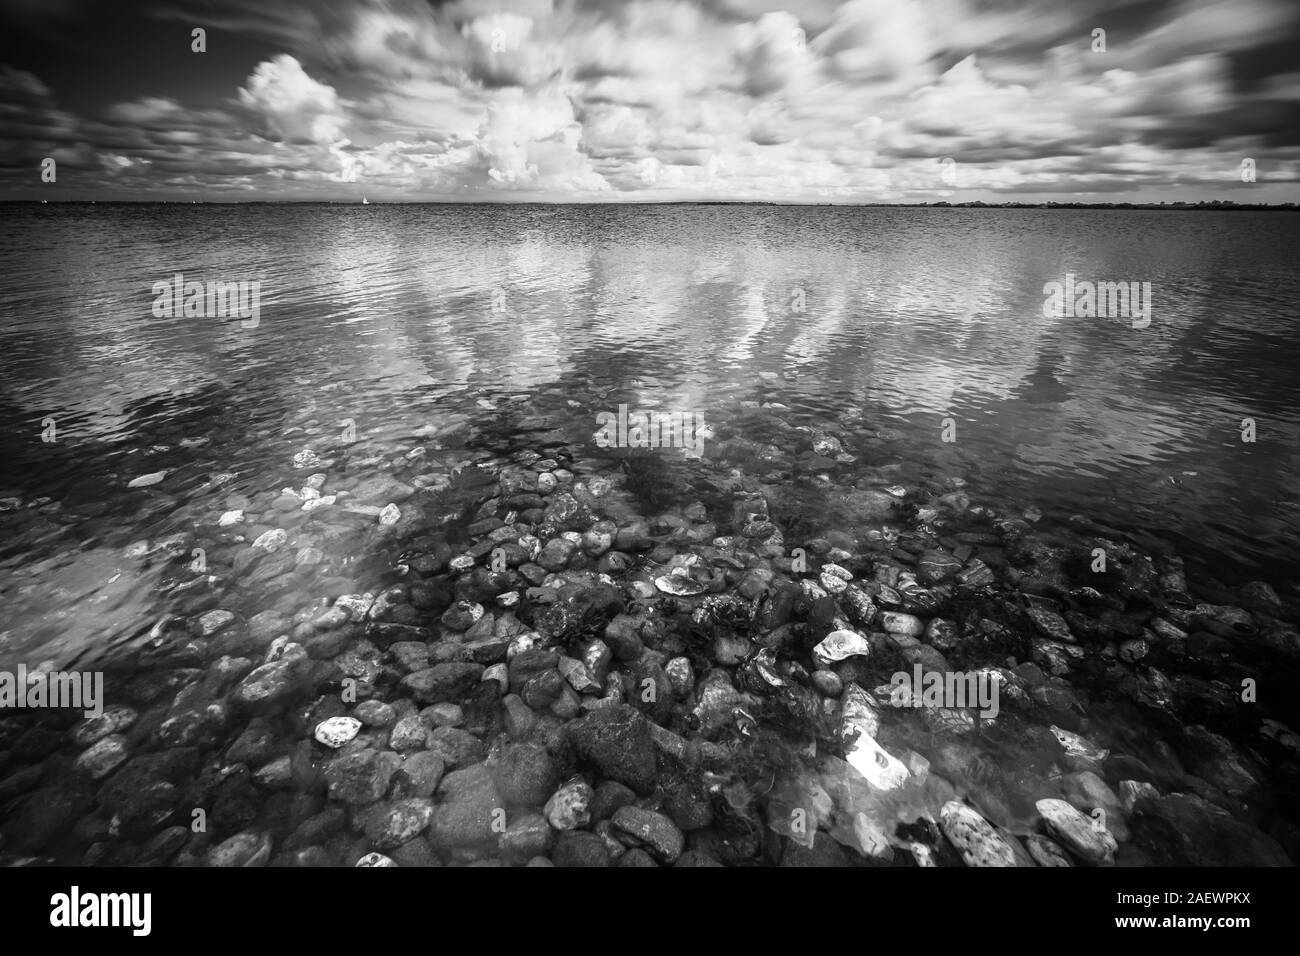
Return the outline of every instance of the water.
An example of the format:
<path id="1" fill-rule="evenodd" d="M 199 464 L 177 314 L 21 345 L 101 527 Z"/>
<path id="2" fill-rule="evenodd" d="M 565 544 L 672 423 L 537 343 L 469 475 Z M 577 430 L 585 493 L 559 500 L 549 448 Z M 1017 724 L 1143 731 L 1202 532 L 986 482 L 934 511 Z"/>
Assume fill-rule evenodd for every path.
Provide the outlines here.
<path id="1" fill-rule="evenodd" d="M 502 461 L 522 448 L 567 448 L 580 477 L 609 466 L 592 439 L 598 413 L 655 408 L 698 414 L 710 427 L 702 461 L 672 462 L 698 498 L 725 488 L 733 468 L 789 487 L 791 473 L 763 465 L 762 447 L 799 428 L 834 434 L 858 462 L 840 471 L 904 484 L 961 479 L 972 502 L 1010 513 L 1042 512 L 1041 528 L 1078 526 L 1187 560 L 1189 578 L 1226 586 L 1262 579 L 1294 600 L 1300 339 L 1296 335 L 1300 217 L 1267 213 L 711 206 L 61 205 L 7 207 L 0 251 L 0 498 L 18 499 L 0 517 L 0 665 L 108 666 L 141 649 L 159 618 L 185 604 L 197 546 L 216 577 L 209 602 L 249 616 L 272 604 L 289 612 L 346 581 L 362 588 L 398 557 L 370 516 L 328 517 L 312 538 L 323 557 L 265 589 L 235 583 L 228 562 L 266 521 L 218 533 L 216 519 L 246 502 L 255 511 L 318 468 L 293 469 L 293 457 L 306 447 L 335 462 L 327 490 L 392 475 L 441 487 L 466 463 Z M 152 285 L 177 273 L 197 281 L 261 281 L 258 327 L 212 318 L 154 318 Z M 1079 278 L 1151 282 L 1155 312 L 1147 329 L 1122 318 L 1044 318 L 1044 283 Z M 162 483 L 132 490 L 130 480 L 162 470 Z M 1257 441 L 1241 441 L 1245 418 L 1255 420 Z M 313 528 L 297 511 L 281 526 Z"/>
<path id="2" fill-rule="evenodd" d="M 4 546 L 5 603 L 14 609 L 24 568 L 80 549 L 92 565 L 105 537 L 149 537 L 220 508 L 225 495 L 282 486 L 309 427 L 341 435 L 347 418 L 375 456 L 408 450 L 422 424 L 444 429 L 493 416 L 482 404 L 555 416 L 557 426 L 587 437 L 600 411 L 656 407 L 692 411 L 718 427 L 736 420 L 742 401 L 777 402 L 790 424 L 833 429 L 873 464 L 902 463 L 907 473 L 960 476 L 976 500 L 1034 505 L 1051 521 L 1078 514 L 1149 545 L 1160 538 L 1223 579 L 1292 584 L 1300 514 L 1294 494 L 1300 431 L 1295 262 L 1300 220 L 1284 214 L 771 207 L 321 206 L 10 206 L 4 239 L 0 334 L 5 496 L 46 496 L 109 509 L 82 523 L 73 504 L 55 529 Z M 1069 273 L 1082 279 L 1151 281 L 1155 315 L 1145 330 L 1123 319 L 1043 318 L 1043 285 Z M 178 272 L 198 281 L 261 279 L 259 327 L 200 318 L 154 319 L 152 284 Z M 169 467 L 168 508 L 150 507 L 152 494 L 120 494 L 127 479 Z M 204 490 L 207 477 L 236 471 L 235 483 Z M 20 636 L 33 622 L 11 614 L 6 630 Z M 1241 441 L 1241 421 L 1256 420 L 1258 441 Z M 941 442 L 942 419 L 955 419 L 956 442 Z M 55 420 L 57 442 L 40 441 L 46 418 Z M 803 289 L 806 312 L 793 311 L 794 289 Z M 60 572 L 77 577 L 75 557 Z"/>

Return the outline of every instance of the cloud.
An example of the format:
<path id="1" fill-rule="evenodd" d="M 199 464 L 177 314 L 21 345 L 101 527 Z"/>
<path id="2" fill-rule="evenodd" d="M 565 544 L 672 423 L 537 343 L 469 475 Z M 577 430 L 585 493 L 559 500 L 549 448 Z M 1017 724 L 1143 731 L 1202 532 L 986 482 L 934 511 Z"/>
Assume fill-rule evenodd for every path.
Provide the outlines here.
<path id="1" fill-rule="evenodd" d="M 239 101 L 247 108 L 263 117 L 273 132 L 287 142 L 329 145 L 343 139 L 344 113 L 337 94 L 333 88 L 309 77 L 297 59 L 286 53 L 257 66 L 246 85 L 239 90 Z"/>
<path id="2" fill-rule="evenodd" d="M 575 118 L 571 102 L 566 97 L 554 92 L 529 95 L 513 91 L 494 100 L 488 110 L 487 120 L 479 132 L 477 145 L 491 184 L 496 187 L 559 190 L 565 192 L 600 192 L 611 187 L 593 168 L 590 159 L 581 148 L 582 128 Z"/>
<path id="3" fill-rule="evenodd" d="M 7 190 L 29 180 L 33 162 L 57 149 L 88 172 L 81 182 L 113 189 L 150 191 L 167 181 L 222 194 L 325 198 L 351 195 L 359 185 L 380 199 L 497 198 L 547 199 L 724 198 L 805 201 L 914 201 L 1157 191 L 1197 184 L 1210 199 L 1245 154 L 1262 169 L 1259 196 L 1282 200 L 1300 162 L 1300 75 L 1285 57 L 1250 57 L 1298 35 L 1297 8 L 1285 0 L 1153 0 L 1146 2 L 1027 0 L 1014 6 L 986 0 L 638 0 L 615 5 L 592 0 L 359 0 L 346 4 L 230 0 L 215 11 L 197 0 L 176 0 L 158 15 L 188 22 L 201 15 L 210 28 L 260 44 L 241 81 L 212 91 L 200 110 L 186 92 L 145 87 L 91 119 L 61 108 L 47 82 L 29 72 L 0 68 L 0 161 Z M 1091 30 L 1108 29 L 1107 52 L 1091 50 Z M 944 157 L 953 159 L 956 178 L 940 176 Z"/>

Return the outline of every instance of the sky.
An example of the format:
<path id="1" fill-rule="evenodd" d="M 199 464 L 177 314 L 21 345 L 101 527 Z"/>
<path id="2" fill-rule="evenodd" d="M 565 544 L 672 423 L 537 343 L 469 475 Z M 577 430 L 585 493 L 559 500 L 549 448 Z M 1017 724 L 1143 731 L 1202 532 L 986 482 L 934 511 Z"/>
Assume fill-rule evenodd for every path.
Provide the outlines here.
<path id="1" fill-rule="evenodd" d="M 0 0 L 0 199 L 263 201 L 293 200 L 630 202 L 725 200 L 806 203 L 1300 201 L 1300 4 L 1292 0 L 705 0 L 331 0 Z"/>

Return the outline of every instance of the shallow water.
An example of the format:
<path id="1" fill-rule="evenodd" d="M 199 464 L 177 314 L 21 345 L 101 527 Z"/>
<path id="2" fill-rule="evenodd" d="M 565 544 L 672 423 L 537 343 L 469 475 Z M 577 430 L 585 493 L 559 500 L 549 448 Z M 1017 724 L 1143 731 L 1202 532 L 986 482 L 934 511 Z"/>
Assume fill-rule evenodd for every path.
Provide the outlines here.
<path id="1" fill-rule="evenodd" d="M 1300 217 L 1265 213 L 666 206 L 662 207 L 11 205 L 0 245 L 0 498 L 7 499 L 0 550 L 0 665 L 110 666 L 149 641 L 152 626 L 190 600 L 197 546 L 215 570 L 208 603 L 250 617 L 266 608 L 314 607 L 322 580 L 330 593 L 372 588 L 399 557 L 397 539 L 376 532 L 373 517 L 285 515 L 282 527 L 307 530 L 321 558 L 267 584 L 226 574 L 239 545 L 214 529 L 221 514 L 325 471 L 329 492 L 388 475 L 441 488 L 466 463 L 501 463 L 521 449 L 564 450 L 580 479 L 611 467 L 593 438 L 599 413 L 656 409 L 696 414 L 708 425 L 701 460 L 663 457 L 691 497 L 659 506 L 724 503 L 729 480 L 784 471 L 764 457 L 787 452 L 791 428 L 833 433 L 856 460 L 850 468 L 804 457 L 795 470 L 905 485 L 960 480 L 971 501 L 1005 514 L 1041 513 L 1039 529 L 1076 528 L 1186 559 L 1189 578 L 1230 586 L 1261 579 L 1294 601 L 1300 387 L 1297 383 Z M 257 328 L 209 317 L 154 318 L 152 284 L 177 274 L 199 281 L 261 281 Z M 1155 312 L 1147 329 L 1122 318 L 1044 318 L 1044 287 L 1065 278 L 1151 282 Z M 791 492 L 781 511 L 809 536 L 830 531 L 814 503 Z M 294 468 L 294 456 L 307 448 L 338 466 Z M 774 474 L 765 483 L 777 500 L 793 486 Z M 1257 441 L 1241 441 L 1242 419 L 1255 419 Z M 128 489 L 131 480 L 161 472 L 160 483 Z M 271 523 L 233 529 L 251 540 Z"/>
<path id="2" fill-rule="evenodd" d="M 746 440 L 764 442 L 763 414 L 740 418 L 742 402 L 781 403 L 767 412 L 791 424 L 834 429 L 871 465 L 900 464 L 904 474 L 959 476 L 975 500 L 1037 507 L 1050 523 L 1079 515 L 1150 546 L 1159 539 L 1228 582 L 1259 578 L 1290 587 L 1300 511 L 1294 496 L 1300 416 L 1296 337 L 1300 219 L 1285 214 L 769 207 L 261 206 L 9 206 L 0 252 L 0 370 L 4 456 L 0 496 L 67 498 L 99 514 L 6 543 L 3 555 L 11 640 L 34 625 L 14 590 L 37 562 L 54 562 L 57 579 L 93 578 L 105 539 L 148 538 L 218 508 L 225 494 L 280 485 L 290 460 L 312 434 L 342 434 L 348 419 L 373 455 L 408 450 L 419 426 L 484 425 L 498 410 L 497 448 L 528 442 L 528 412 L 553 416 L 555 426 L 588 441 L 598 413 L 628 407 L 690 411 Z M 1145 330 L 1120 319 L 1043 318 L 1043 285 L 1068 273 L 1087 279 L 1151 281 L 1155 312 Z M 178 272 L 201 281 L 261 280 L 259 327 L 202 318 L 153 318 L 151 285 Z M 121 489 L 129 479 L 165 468 L 167 508 Z M 147 603 L 130 590 L 109 600 L 114 607 Z M 233 484 L 204 489 L 207 477 L 236 472 Z M 1257 442 L 1240 440 L 1245 417 L 1257 420 Z M 942 419 L 956 423 L 956 442 L 942 442 Z M 49 417 L 58 431 L 54 444 L 39 440 Z M 803 289 L 805 312 L 793 311 L 794 289 Z M 77 641 L 101 639 L 89 626 Z"/>

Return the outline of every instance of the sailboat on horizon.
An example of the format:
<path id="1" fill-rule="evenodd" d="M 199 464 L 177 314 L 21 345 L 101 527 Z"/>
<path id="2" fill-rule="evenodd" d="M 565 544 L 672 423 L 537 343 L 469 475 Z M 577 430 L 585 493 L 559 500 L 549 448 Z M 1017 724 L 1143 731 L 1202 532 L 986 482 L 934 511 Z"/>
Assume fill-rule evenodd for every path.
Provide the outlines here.
<path id="1" fill-rule="evenodd" d="M 365 205 L 369 205 L 370 203 L 368 199 L 366 198 L 364 194 L 363 193 L 362 204 Z"/>

